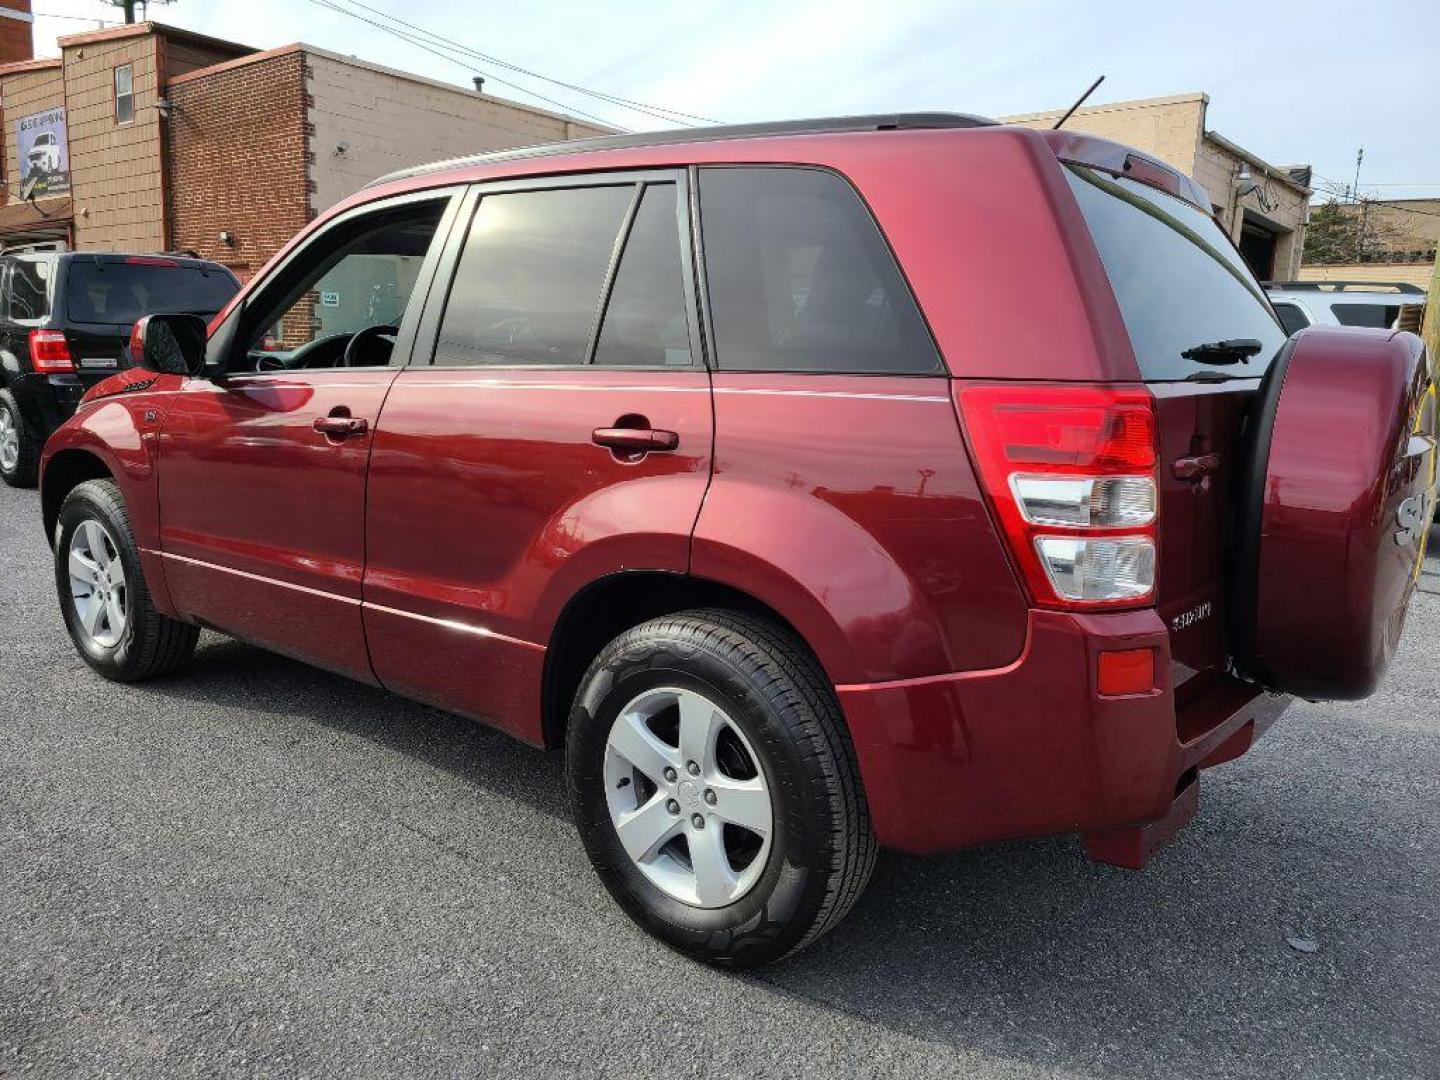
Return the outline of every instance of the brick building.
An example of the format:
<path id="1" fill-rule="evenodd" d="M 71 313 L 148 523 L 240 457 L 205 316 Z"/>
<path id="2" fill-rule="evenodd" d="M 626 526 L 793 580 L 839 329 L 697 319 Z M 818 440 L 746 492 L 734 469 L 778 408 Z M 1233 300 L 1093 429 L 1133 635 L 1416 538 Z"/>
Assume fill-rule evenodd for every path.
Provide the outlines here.
<path id="1" fill-rule="evenodd" d="M 4 146 L 0 223 L 0 248 L 52 242 L 84 250 L 194 250 L 249 276 L 315 215 L 388 170 L 437 158 L 605 133 L 603 129 L 560 115 L 298 44 L 264 52 L 156 23 L 143 23 L 61 37 L 59 58 L 29 59 L 29 22 L 1 17 L 24 28 L 23 54 L 0 65 L 0 131 Z M 13 8 L 29 0 L 0 0 Z"/>
<path id="2" fill-rule="evenodd" d="M 1275 166 L 1207 128 L 1208 96 L 1201 92 L 1167 97 L 1123 102 L 1080 108 L 1065 126 L 1134 146 L 1176 167 L 1205 187 L 1217 216 L 1257 276 L 1264 280 L 1294 278 L 1300 265 L 1310 196 L 1310 166 Z M 1048 129 L 1062 114 L 1062 110 L 1003 118 L 1006 122 Z"/>

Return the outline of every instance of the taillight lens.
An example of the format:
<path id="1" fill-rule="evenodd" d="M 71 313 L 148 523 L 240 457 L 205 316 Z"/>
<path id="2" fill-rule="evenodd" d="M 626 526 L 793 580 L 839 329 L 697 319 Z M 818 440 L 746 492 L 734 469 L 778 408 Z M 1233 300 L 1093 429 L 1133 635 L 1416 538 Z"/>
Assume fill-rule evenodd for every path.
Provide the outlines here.
<path id="1" fill-rule="evenodd" d="M 38 373 L 66 373 L 75 371 L 67 339 L 62 331 L 46 329 L 34 329 L 29 332 L 29 345 L 30 357 L 33 370 Z"/>
<path id="2" fill-rule="evenodd" d="M 1152 397 L 1146 390 L 1060 385 L 989 384 L 958 387 L 957 400 L 982 480 L 1033 599 L 1039 605 L 1066 609 L 1141 605 L 1153 599 L 1156 572 L 1157 464 L 1155 411 Z"/>

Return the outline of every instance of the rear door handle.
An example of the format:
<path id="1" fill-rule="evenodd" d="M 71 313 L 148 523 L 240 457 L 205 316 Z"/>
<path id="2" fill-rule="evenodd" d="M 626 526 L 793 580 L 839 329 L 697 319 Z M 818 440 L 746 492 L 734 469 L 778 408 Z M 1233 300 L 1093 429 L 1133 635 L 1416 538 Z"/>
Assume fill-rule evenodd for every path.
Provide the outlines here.
<path id="1" fill-rule="evenodd" d="M 643 453 L 650 452 L 667 452 L 677 450 L 679 442 L 678 433 L 666 430 L 638 428 L 596 428 L 592 434 L 592 441 L 597 445 L 612 449 Z"/>
<path id="2" fill-rule="evenodd" d="M 368 429 L 368 419 L 344 416 L 326 416 L 316 418 L 313 423 L 314 430 L 330 437 L 340 439 L 365 433 Z"/>

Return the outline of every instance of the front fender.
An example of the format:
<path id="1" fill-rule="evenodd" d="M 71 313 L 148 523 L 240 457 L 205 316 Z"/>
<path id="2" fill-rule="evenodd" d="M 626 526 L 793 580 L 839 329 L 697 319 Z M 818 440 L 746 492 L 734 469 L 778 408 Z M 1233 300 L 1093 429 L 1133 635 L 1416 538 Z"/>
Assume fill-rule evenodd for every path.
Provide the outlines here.
<path id="1" fill-rule="evenodd" d="M 142 566 L 155 605 L 166 614 L 172 614 L 157 551 L 159 544 L 159 509 L 157 463 L 161 423 L 173 397 L 169 390 L 150 387 L 137 392 L 122 393 L 85 402 L 76 413 L 51 435 L 44 448 L 40 468 L 40 486 L 46 536 L 53 546 L 55 522 L 65 496 L 77 483 L 108 473 L 120 489 L 135 540 L 141 552 Z"/>

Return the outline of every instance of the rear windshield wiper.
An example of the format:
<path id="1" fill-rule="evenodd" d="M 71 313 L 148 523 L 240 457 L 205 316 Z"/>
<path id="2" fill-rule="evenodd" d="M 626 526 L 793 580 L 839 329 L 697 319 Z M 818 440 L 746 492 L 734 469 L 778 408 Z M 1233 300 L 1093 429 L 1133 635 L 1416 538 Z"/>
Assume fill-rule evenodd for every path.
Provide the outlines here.
<path id="1" fill-rule="evenodd" d="M 1239 363 L 1248 363 L 1248 358 L 1262 351 L 1263 343 L 1256 338 L 1222 340 L 1198 344 L 1182 352 L 1181 357 L 1201 363 L 1224 365 Z"/>

